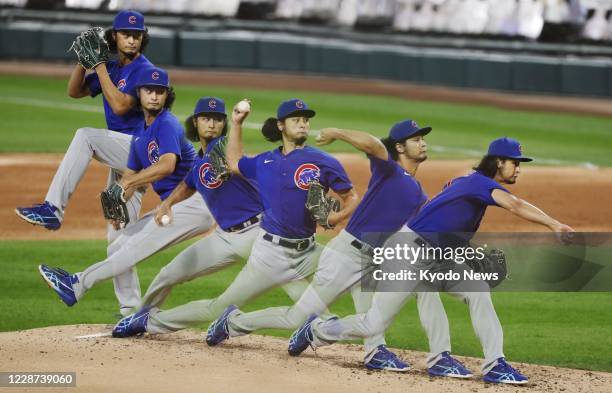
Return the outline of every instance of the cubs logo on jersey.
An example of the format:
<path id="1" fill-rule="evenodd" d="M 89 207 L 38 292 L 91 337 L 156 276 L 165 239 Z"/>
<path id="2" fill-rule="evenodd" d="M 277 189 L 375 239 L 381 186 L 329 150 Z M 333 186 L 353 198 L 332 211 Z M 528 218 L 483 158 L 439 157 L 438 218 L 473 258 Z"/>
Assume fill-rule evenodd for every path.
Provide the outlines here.
<path id="1" fill-rule="evenodd" d="M 223 182 L 222 180 L 217 180 L 216 177 L 217 177 L 210 163 L 205 163 L 200 166 L 198 173 L 200 182 L 204 186 L 209 189 L 215 189 L 221 186 Z"/>
<path id="2" fill-rule="evenodd" d="M 156 141 L 154 140 L 153 140 L 149 142 L 147 149 L 148 157 L 151 164 L 156 164 L 159 160 L 159 147 Z"/>
<path id="3" fill-rule="evenodd" d="M 118 81 L 117 86 L 118 89 L 123 89 L 126 85 L 126 80 L 124 79 L 122 79 Z"/>
<path id="4" fill-rule="evenodd" d="M 295 172 L 294 179 L 295 185 L 299 188 L 303 190 L 308 190 L 308 183 L 313 180 L 319 180 L 320 176 L 320 171 L 319 167 L 314 164 L 306 163 L 299 166 Z"/>

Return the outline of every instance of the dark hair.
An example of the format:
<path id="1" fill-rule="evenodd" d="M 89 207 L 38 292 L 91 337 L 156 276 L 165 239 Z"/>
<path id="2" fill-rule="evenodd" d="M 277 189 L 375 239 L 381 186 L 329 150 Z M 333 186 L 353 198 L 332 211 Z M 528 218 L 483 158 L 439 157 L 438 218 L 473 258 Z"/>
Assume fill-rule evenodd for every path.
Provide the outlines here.
<path id="1" fill-rule="evenodd" d="M 171 110 L 171 108 L 176 98 L 176 95 L 172 86 L 167 89 L 168 90 L 168 94 L 164 105 L 164 109 Z M 144 87 L 146 86 L 141 86 L 137 88 L 137 100 L 136 107 L 138 110 L 142 110 L 142 106 L 141 106 L 139 93 L 140 87 Z"/>
<path id="2" fill-rule="evenodd" d="M 174 104 L 176 97 L 176 95 L 172 86 L 171 85 L 168 89 L 168 93 L 164 107 L 166 109 L 171 110 L 173 104 Z"/>
<path id="3" fill-rule="evenodd" d="M 406 138 L 399 141 L 396 141 L 388 137 L 384 137 L 386 138 L 381 138 L 381 142 L 383 143 L 391 157 L 394 161 L 397 161 L 399 157 L 399 153 L 397 150 L 396 145 L 397 143 L 402 144 L 409 138 Z"/>
<path id="4" fill-rule="evenodd" d="M 490 178 L 494 178 L 498 168 L 497 163 L 498 159 L 505 161 L 506 159 L 502 157 L 490 155 L 485 155 L 477 166 L 472 168 L 472 169 L 477 171 Z"/>
<path id="5" fill-rule="evenodd" d="M 268 141 L 272 142 L 276 142 L 282 140 L 282 131 L 278 128 L 277 123 L 278 119 L 271 117 L 266 120 L 263 125 L 261 130 L 263 135 Z"/>
<path id="6" fill-rule="evenodd" d="M 117 53 L 117 49 L 116 42 L 113 36 L 113 32 L 122 31 L 126 34 L 132 34 L 139 33 L 143 34 L 141 45 L 139 52 L 143 54 L 149 42 L 150 38 L 147 28 L 145 31 L 133 30 L 115 30 L 111 27 L 105 31 L 104 36 L 108 44 L 110 53 Z"/>
<path id="7" fill-rule="evenodd" d="M 185 127 L 185 134 L 188 139 L 195 142 L 199 141 L 199 134 L 197 128 L 194 124 L 193 120 L 206 113 L 200 113 L 196 116 L 192 115 L 187 118 L 184 123 Z M 224 125 L 221 136 L 226 136 L 228 131 L 228 126 L 227 117 L 224 117 Z"/>

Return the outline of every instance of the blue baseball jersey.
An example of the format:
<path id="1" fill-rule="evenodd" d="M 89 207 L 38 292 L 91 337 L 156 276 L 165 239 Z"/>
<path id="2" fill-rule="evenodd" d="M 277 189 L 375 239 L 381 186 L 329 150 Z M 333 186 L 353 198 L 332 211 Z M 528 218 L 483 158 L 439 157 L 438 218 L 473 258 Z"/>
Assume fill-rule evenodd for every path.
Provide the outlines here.
<path id="1" fill-rule="evenodd" d="M 390 157 L 386 160 L 382 160 L 376 157 L 368 155 L 370 162 L 371 177 L 366 193 L 350 219 L 345 230 L 360 240 L 369 244 L 374 247 L 378 247 L 382 245 L 389 235 L 397 231 L 414 216 L 427 200 L 427 196 L 424 192 L 419 182 Z"/>
<path id="2" fill-rule="evenodd" d="M 509 192 L 494 180 L 477 171 L 469 175 L 453 179 L 445 185 L 442 191 L 426 204 L 408 225 L 414 231 L 420 234 L 433 245 L 451 246 L 460 244 L 450 244 L 450 242 L 455 243 L 454 239 L 460 242 L 469 241 L 478 229 L 487 207 L 497 205 L 491 194 L 493 190 L 498 189 Z M 447 241 L 437 240 L 437 233 L 448 234 L 439 236 L 448 236 Z M 447 235 L 453 232 L 457 235 Z"/>
<path id="3" fill-rule="evenodd" d="M 139 130 L 132 139 L 127 167 L 135 171 L 140 171 L 156 163 L 163 154 L 172 153 L 177 156 L 177 163 L 173 173 L 160 180 L 153 182 L 153 188 L 163 201 L 185 177 L 191 168 L 198 155 L 193 146 L 185 137 L 183 128 L 178 119 L 168 110 L 163 110 L 152 123 L 149 127 L 145 128 L 144 122 Z"/>
<path id="4" fill-rule="evenodd" d="M 208 153 L 221 138 L 217 138 L 207 145 L 205 155 L 201 152 L 190 172 L 185 179 L 185 183 L 191 188 L 197 190 L 205 200 L 210 211 L 218 224 L 222 229 L 226 230 L 247 220 L 261 213 L 263 209 L 258 189 L 252 183 L 240 176 L 231 176 L 227 181 L 218 181 L 209 161 Z"/>
<path id="5" fill-rule="evenodd" d="M 116 61 L 110 61 L 106 63 L 107 70 L 112 81 L 117 88 L 123 93 L 131 95 L 137 99 L 137 94 L 135 85 L 140 71 L 145 68 L 154 66 L 145 56 L 141 54 L 137 57 L 128 65 L 122 66 Z M 144 121 L 143 112 L 134 107 L 124 115 L 119 115 L 115 114 L 105 97 L 103 97 L 104 110 L 108 129 L 126 134 L 133 135 L 141 126 Z M 94 72 L 86 76 L 85 82 L 89 89 L 93 98 L 103 92 L 98 75 Z"/>
<path id="6" fill-rule="evenodd" d="M 261 226 L 265 231 L 282 237 L 294 239 L 305 238 L 312 236 L 316 229 L 316 225 L 305 206 L 308 190 L 308 183 L 312 180 L 318 180 L 326 190 L 330 188 L 335 191 L 339 192 L 351 189 L 352 185 L 344 169 L 337 159 L 320 150 L 307 146 L 300 149 L 296 149 L 285 155 L 278 149 L 260 154 L 254 157 L 242 157 L 239 162 L 239 170 L 243 176 L 256 182 L 259 188 L 264 209 L 264 214 Z"/>

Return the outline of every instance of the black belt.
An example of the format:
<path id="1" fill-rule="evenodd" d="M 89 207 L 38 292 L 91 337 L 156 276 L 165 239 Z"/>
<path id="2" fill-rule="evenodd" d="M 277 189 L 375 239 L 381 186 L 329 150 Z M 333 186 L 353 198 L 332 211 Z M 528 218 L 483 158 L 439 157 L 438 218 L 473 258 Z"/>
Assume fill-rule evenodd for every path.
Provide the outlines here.
<path id="1" fill-rule="evenodd" d="M 239 224 L 233 226 L 225 230 L 227 232 L 237 232 L 242 230 L 250 226 L 259 222 L 260 220 L 259 216 L 255 216 Z"/>
<path id="2" fill-rule="evenodd" d="M 268 233 L 263 234 L 263 239 L 286 248 L 293 249 L 299 251 L 303 251 L 307 249 L 310 245 L 314 243 L 314 236 L 310 238 L 305 239 L 301 239 L 291 240 L 280 237 L 278 237 L 278 241 L 274 241 L 274 236 Z"/>
<path id="3" fill-rule="evenodd" d="M 355 239 L 349 244 L 361 252 L 367 255 L 373 255 L 373 250 L 371 246 L 370 245 Z"/>

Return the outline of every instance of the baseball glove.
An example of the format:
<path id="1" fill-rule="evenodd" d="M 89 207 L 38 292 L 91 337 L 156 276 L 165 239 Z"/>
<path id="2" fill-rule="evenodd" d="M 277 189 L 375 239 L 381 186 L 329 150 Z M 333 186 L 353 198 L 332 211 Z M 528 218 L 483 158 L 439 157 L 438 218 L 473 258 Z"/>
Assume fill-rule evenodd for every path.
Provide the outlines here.
<path id="1" fill-rule="evenodd" d="M 487 282 L 491 288 L 498 286 L 501 282 L 507 278 L 507 267 L 505 254 L 502 250 L 496 249 L 491 249 L 488 254 L 487 252 L 484 259 L 472 259 L 465 262 L 474 272 L 481 273 L 497 273 L 497 280 L 489 279 Z"/>
<path id="2" fill-rule="evenodd" d="M 326 229 L 332 229 L 335 227 L 329 224 L 328 219 L 330 213 L 339 211 L 340 207 L 340 204 L 338 200 L 332 197 L 327 197 L 325 189 L 317 180 L 313 180 L 308 183 L 309 187 L 305 207 L 310 213 L 313 220 Z"/>
<path id="3" fill-rule="evenodd" d="M 129 216 L 127 206 L 126 207 L 125 191 L 119 184 L 115 183 L 100 194 L 102 208 L 105 219 L 119 222 L 125 224 L 129 224 Z"/>
<path id="4" fill-rule="evenodd" d="M 227 139 L 223 136 L 213 147 L 208 154 L 208 160 L 216 177 L 216 181 L 224 181 L 228 179 L 231 175 L 228 164 L 226 158 L 226 153 Z"/>
<path id="5" fill-rule="evenodd" d="M 109 47 L 107 42 L 104 37 L 104 30 L 100 27 L 93 27 L 79 34 L 68 51 L 73 50 L 76 54 L 79 62 L 85 69 L 92 69 L 99 64 L 107 62 L 109 55 Z"/>

